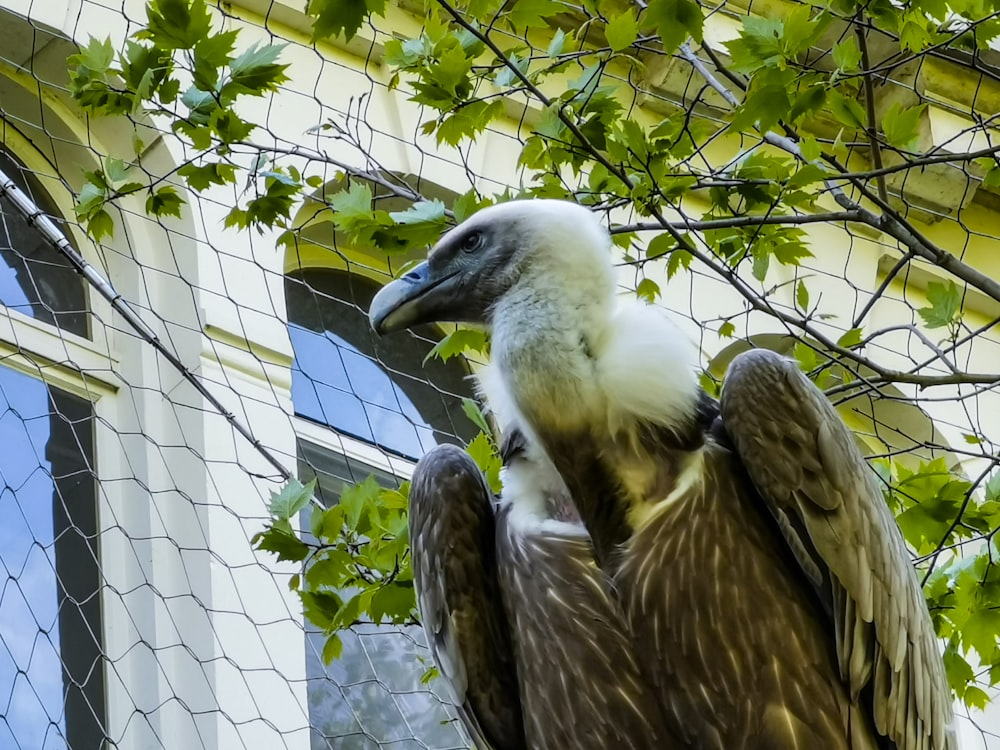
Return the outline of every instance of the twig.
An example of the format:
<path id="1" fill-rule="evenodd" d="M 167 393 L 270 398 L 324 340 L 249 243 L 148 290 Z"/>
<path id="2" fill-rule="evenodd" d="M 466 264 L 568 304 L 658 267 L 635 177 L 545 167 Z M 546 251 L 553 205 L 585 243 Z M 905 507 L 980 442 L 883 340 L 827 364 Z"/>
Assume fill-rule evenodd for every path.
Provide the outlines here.
<path id="1" fill-rule="evenodd" d="M 953 374 L 961 374 L 961 372 L 954 363 L 950 361 L 944 351 L 926 336 L 917 326 L 910 324 L 901 324 L 884 327 L 874 332 L 865 338 L 859 345 L 864 346 L 880 336 L 896 331 L 906 331 L 920 339 L 922 343 L 936 355 L 935 361 L 940 360 Z M 998 374 L 995 378 L 1000 378 L 1000 374 Z"/>
<path id="2" fill-rule="evenodd" d="M 814 214 L 788 215 L 745 215 L 698 221 L 684 219 L 666 222 L 672 227 L 689 231 L 704 231 L 724 228 L 767 225 L 795 225 L 815 223 L 844 222 L 863 222 L 859 213 L 855 211 L 840 211 Z M 616 226 L 611 229 L 611 234 L 618 234 L 639 231 L 660 231 L 664 227 L 658 222 L 636 222 Z"/>
<path id="3" fill-rule="evenodd" d="M 870 145 L 873 163 L 877 170 L 883 168 L 881 149 L 877 136 L 874 88 L 871 74 L 866 72 L 863 76 L 868 121 L 866 131 Z M 855 30 L 861 52 L 863 69 L 867 71 L 870 66 L 870 62 L 867 41 L 864 27 L 855 21 Z M 884 177 L 880 175 L 876 178 L 879 195 L 886 202 L 888 198 Z M 859 10 L 860 14 L 864 10 Z"/>
<path id="4" fill-rule="evenodd" d="M 987 467 L 979 474 L 966 493 L 962 503 L 954 519 L 942 536 L 941 540 L 929 561 L 927 570 L 920 585 L 925 586 L 936 565 L 938 559 L 942 551 L 943 546 L 961 522 L 962 517 L 971 501 L 972 496 L 975 491 L 991 472 L 994 467 L 994 463 Z"/>
<path id="5" fill-rule="evenodd" d="M 902 269 L 906 267 L 911 261 L 914 256 L 913 250 L 908 250 L 893 266 L 854 319 L 852 322 L 852 328 L 858 328 L 861 323 L 876 303 L 882 296 Z"/>

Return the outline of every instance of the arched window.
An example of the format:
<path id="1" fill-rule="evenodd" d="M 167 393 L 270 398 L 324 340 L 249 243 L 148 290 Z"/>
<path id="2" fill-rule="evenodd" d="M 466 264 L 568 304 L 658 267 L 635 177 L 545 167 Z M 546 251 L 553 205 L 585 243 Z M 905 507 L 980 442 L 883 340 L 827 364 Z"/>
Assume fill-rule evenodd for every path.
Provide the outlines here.
<path id="1" fill-rule="evenodd" d="M 411 335 L 400 334 L 385 340 L 373 336 L 366 313 L 379 286 L 365 278 L 325 268 L 294 272 L 286 278 L 286 301 L 294 353 L 292 393 L 296 414 L 402 456 L 415 459 L 436 443 L 474 437 L 475 427 L 462 413 L 461 397 L 472 396 L 465 369 L 454 359 L 446 363 L 426 358 L 438 336 L 429 326 Z"/>
<path id="2" fill-rule="evenodd" d="M 38 320 L 85 337 L 89 335 L 85 282 L 71 265 L 11 203 L 5 195 L 0 200 L 0 303 Z M 24 191 L 50 218 L 59 216 L 53 203 L 32 174 L 10 154 L 0 147 L 0 169 Z"/>
<path id="3" fill-rule="evenodd" d="M 327 504 L 335 503 L 345 487 L 372 475 L 385 486 L 396 486 L 401 480 L 398 470 L 416 460 L 434 444 L 472 439 L 477 430 L 462 411 L 462 398 L 473 396 L 466 369 L 457 359 L 444 363 L 427 355 L 441 334 L 430 328 L 380 339 L 372 333 L 366 313 L 379 285 L 358 275 L 330 269 L 306 269 L 287 275 L 285 286 L 290 335 L 295 355 L 292 376 L 292 394 L 296 415 L 311 427 L 326 426 L 335 429 L 335 439 L 324 439 L 321 429 L 299 430 L 299 477 L 304 481 L 317 478 L 317 495 Z M 321 657 L 326 636 L 308 627 L 306 649 L 312 750 L 376 750 L 383 747 L 455 748 L 465 743 L 452 711 L 433 690 L 442 685 L 423 685 L 422 676 L 431 665 L 420 629 L 368 625 L 341 632 L 342 655 L 327 667 Z"/>

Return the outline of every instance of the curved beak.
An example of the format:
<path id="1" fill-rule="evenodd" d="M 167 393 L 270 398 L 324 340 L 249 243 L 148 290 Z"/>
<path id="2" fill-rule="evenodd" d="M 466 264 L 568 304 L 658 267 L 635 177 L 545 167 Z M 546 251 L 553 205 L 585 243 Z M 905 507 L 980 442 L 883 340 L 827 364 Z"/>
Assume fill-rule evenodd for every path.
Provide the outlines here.
<path id="1" fill-rule="evenodd" d="M 458 272 L 452 269 L 432 269 L 425 261 L 381 289 L 373 299 L 369 312 L 369 320 L 374 331 L 380 335 L 405 329 L 421 323 L 445 321 L 449 319 L 448 311 L 455 302 L 454 295 Z"/>

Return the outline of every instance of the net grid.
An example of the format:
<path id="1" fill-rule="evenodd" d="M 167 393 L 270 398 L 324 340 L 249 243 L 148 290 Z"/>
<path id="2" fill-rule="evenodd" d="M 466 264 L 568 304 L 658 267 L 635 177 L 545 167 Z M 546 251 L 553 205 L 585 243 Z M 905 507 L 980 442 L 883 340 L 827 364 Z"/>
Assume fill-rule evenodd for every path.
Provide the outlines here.
<path id="1" fill-rule="evenodd" d="M 0 592 L 0 683 L 11 687 L 0 707 L 0 746 L 16 748 L 100 747 L 458 748 L 467 746 L 440 684 L 422 682 L 430 660 L 417 628 L 358 625 L 344 632 L 344 657 L 324 666 L 322 637 L 303 622 L 300 603 L 287 586 L 299 568 L 253 552 L 250 539 L 268 522 L 267 497 L 294 468 L 316 475 L 330 498 L 374 471 L 393 485 L 405 479 L 414 458 L 437 439 L 467 440 L 465 369 L 448 381 L 425 375 L 418 362 L 393 362 L 361 328 L 365 317 L 364 285 L 385 282 L 404 262 L 358 251 L 330 225 L 322 197 L 345 185 L 366 182 L 389 211 L 438 194 L 451 199 L 474 186 L 484 196 L 523 184 L 528 171 L 514 167 L 544 108 L 527 88 L 504 101 L 506 116 L 476 144 L 441 149 L 420 128 L 439 113 L 408 101 L 408 78 L 392 91 L 383 52 L 394 32 L 419 33 L 421 15 L 409 7 L 369 26 L 350 45 L 308 45 L 308 19 L 288 5 L 258 0 L 214 8 L 215 19 L 240 32 L 240 45 L 283 42 L 292 77 L 275 94 L 240 111 L 263 126 L 228 158 L 252 173 L 259 154 L 319 178 L 323 186 L 295 217 L 296 235 L 289 250 L 278 230 L 238 234 L 222 229 L 226 214 L 260 187 L 254 178 L 195 194 L 183 218 L 149 218 L 139 198 L 116 204 L 116 236 L 94 245 L 74 220 L 70 195 L 129 128 L 98 122 L 71 128 L 63 59 L 92 35 L 122 39 L 145 25 L 143 3 L 84 1 L 62 19 L 56 4 L 36 1 L 0 5 L 24 39 L 3 58 L 3 153 L 33 166 L 1 182 L 0 230 L 10 237 L 17 212 L 60 252 L 30 268 L 13 238 L 1 249 L 10 272 L 0 288 L 8 319 L 3 323 L 0 430 L 32 455 L 0 460 L 2 518 L 25 522 L 0 545 L 6 581 Z M 836 322 L 806 318 L 805 348 L 827 351 L 877 303 L 880 322 L 865 332 L 866 349 L 832 371 L 827 392 L 856 418 L 852 425 L 888 458 L 967 461 L 970 496 L 994 476 L 996 449 L 991 424 L 1000 343 L 989 303 L 976 305 L 952 340 L 935 340 L 920 327 L 929 263 L 898 263 L 900 243 L 854 222 L 851 208 L 837 213 L 829 188 L 809 242 L 826 250 L 796 267 L 774 267 L 764 286 L 741 297 L 698 233 L 740 228 L 729 218 L 692 219 L 710 209 L 709 191 L 753 183 L 736 175 L 750 155 L 776 153 L 761 139 L 723 135 L 727 95 L 737 88 L 707 50 L 679 52 L 656 83 L 602 69 L 607 79 L 632 94 L 629 114 L 684 110 L 694 122 L 720 129 L 674 166 L 670 176 L 697 174 L 693 192 L 667 216 L 671 228 L 697 238 L 695 263 L 672 278 L 634 243 L 621 267 L 623 291 L 650 279 L 706 356 L 706 369 L 716 378 L 745 341 L 804 356 L 795 291 L 805 278 L 817 308 L 850 311 Z M 996 242 L 996 197 L 982 190 L 979 167 L 950 163 L 949 149 L 994 158 L 990 117 L 981 114 L 992 67 L 977 54 L 961 63 L 980 77 L 947 98 L 922 80 L 925 63 L 955 64 L 932 51 L 874 65 L 886 84 L 966 121 L 921 158 L 931 177 L 908 165 L 873 166 L 857 154 L 870 142 L 857 140 L 850 176 L 883 179 L 905 216 L 914 218 L 933 241 L 973 264 Z M 83 273 L 89 285 L 89 338 L 44 320 L 71 313 L 44 286 L 66 262 Z M 146 144 L 140 165 L 154 181 L 196 153 L 155 119 L 132 122 Z M 285 309 L 290 271 L 301 271 L 301 289 L 329 318 L 309 327 Z M 607 201 L 616 233 L 661 231 L 664 226 Z M 990 714 L 970 718 L 976 747 L 1000 747 L 999 724 Z M 358 281 L 343 294 L 329 294 L 309 275 L 324 266 Z M 962 188 L 942 206 L 926 189 L 936 178 Z M 81 663 L 69 663 L 60 634 L 79 632 Z M 927 381 L 982 372 L 982 381 L 925 388 Z M 705 13 L 739 24 L 744 7 L 720 6 Z M 526 40 L 495 27 L 491 37 L 505 50 Z M 573 79 L 587 70 L 583 53 L 567 53 Z M 96 498 L 79 500 L 73 476 L 95 486 Z M 75 560 L 91 581 L 75 581 L 65 566 Z M 413 338 L 426 353 L 437 337 L 426 332 Z M 320 370 L 294 366 L 312 356 L 324 364 Z M 957 248 L 944 228 L 955 226 L 964 238 Z M 51 522 L 40 518 L 37 507 L 53 508 Z M 805 227 L 809 212 L 789 218 Z M 576 186 L 568 172 L 552 178 Z"/>

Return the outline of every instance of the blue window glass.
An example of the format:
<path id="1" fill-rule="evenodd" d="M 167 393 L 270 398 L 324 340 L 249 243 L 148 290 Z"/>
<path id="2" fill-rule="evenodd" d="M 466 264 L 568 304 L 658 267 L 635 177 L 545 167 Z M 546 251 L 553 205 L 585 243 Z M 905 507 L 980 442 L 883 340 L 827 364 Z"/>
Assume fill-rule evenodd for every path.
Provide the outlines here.
<path id="1" fill-rule="evenodd" d="M 457 361 L 424 360 L 439 336 L 430 328 L 379 339 L 371 331 L 366 314 L 378 285 L 346 273 L 329 270 L 311 270 L 294 273 L 286 279 L 286 300 L 294 353 L 292 393 L 296 414 L 414 460 L 436 443 L 470 440 L 477 431 L 461 410 L 461 398 L 473 396 L 466 369 Z M 307 624 L 306 651 L 312 750 L 444 749 L 466 746 L 453 711 L 434 690 L 442 684 L 423 685 L 420 678 L 432 664 L 420 628 L 365 625 L 341 631 L 342 655 L 327 667 L 321 657 L 325 636 Z M 299 477 L 304 481 L 317 478 L 317 494 L 324 504 L 336 503 L 344 487 L 373 474 L 385 486 L 396 486 L 397 478 L 301 440 L 299 446 Z"/>
<path id="2" fill-rule="evenodd" d="M 6 197 L 0 197 L 0 303 L 34 318 L 82 336 L 90 336 L 84 280 L 64 257 L 31 225 Z M 55 220 L 58 216 L 53 203 L 30 172 L 0 148 L 0 169 L 24 190 L 40 209 Z"/>
<path id="3" fill-rule="evenodd" d="M 462 412 L 461 397 L 472 395 L 465 368 L 454 359 L 445 364 L 436 359 L 423 362 L 438 337 L 429 326 L 412 334 L 401 333 L 381 340 L 371 332 L 366 311 L 378 287 L 372 282 L 332 270 L 307 270 L 287 277 L 286 300 L 295 359 L 292 376 L 292 396 L 297 414 L 406 457 L 417 458 L 436 443 L 472 438 L 476 430 Z"/>
<path id="4" fill-rule="evenodd" d="M 102 659 L 95 479 L 93 473 L 93 413 L 91 404 L 10 369 L 0 368 L 0 537 L 0 725 L 0 748 L 21 748 L 34 750 L 97 749 L 107 746 L 104 728 L 104 664 Z"/>

